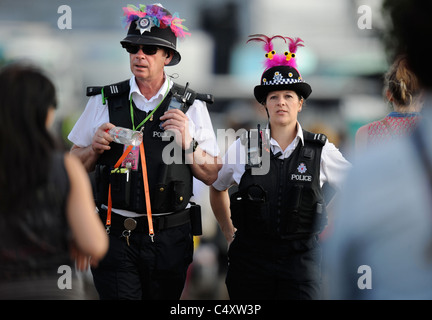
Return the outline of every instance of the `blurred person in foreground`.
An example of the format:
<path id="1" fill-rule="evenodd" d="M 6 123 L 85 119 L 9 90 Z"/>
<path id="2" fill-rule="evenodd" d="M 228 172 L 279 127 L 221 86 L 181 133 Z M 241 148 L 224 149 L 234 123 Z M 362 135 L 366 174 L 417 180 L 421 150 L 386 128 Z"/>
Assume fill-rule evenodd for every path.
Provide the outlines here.
<path id="1" fill-rule="evenodd" d="M 71 152 L 79 156 L 89 172 L 95 172 L 95 197 L 100 216 L 109 234 L 110 244 L 107 255 L 97 268 L 92 268 L 94 283 L 101 299 L 169 299 L 176 300 L 180 298 L 184 288 L 187 271 L 193 257 L 193 236 L 201 233 L 200 206 L 188 203 L 192 195 L 194 177 L 208 185 L 216 180 L 221 160 L 217 158 L 219 151 L 206 103 L 212 102 L 208 95 L 200 95 L 186 86 L 177 85 L 165 72 L 165 66 L 173 66 L 180 62 L 181 57 L 176 48 L 177 38 L 190 35 L 176 12 L 172 14 L 159 4 L 123 7 L 125 27 L 129 27 L 126 37 L 119 42 L 129 55 L 132 77 L 122 82 L 102 87 L 92 87 L 88 89 L 89 100 L 83 113 L 67 138 L 74 143 Z M 113 143 L 113 139 L 106 131 L 116 126 L 142 131 L 143 141 L 135 147 Z M 170 159 L 172 152 L 180 157 Z M 181 104 L 180 108 L 170 108 L 175 105 Z"/>
<path id="2" fill-rule="evenodd" d="M 381 120 L 374 121 L 359 128 L 356 134 L 355 141 L 356 153 L 360 154 L 371 147 L 374 147 L 398 138 L 402 136 L 411 134 L 417 125 L 420 118 L 420 113 L 423 103 L 423 91 L 416 76 L 409 68 L 407 59 L 405 55 L 399 55 L 396 59 L 385 76 L 385 86 L 384 91 L 386 99 L 389 101 L 394 110 Z"/>
<path id="3" fill-rule="evenodd" d="M 394 52 L 398 54 L 406 54 L 409 67 L 416 75 L 425 93 L 424 105 L 421 114 L 421 120 L 411 135 L 401 137 L 370 151 L 357 159 L 343 189 L 336 214 L 333 232 L 328 241 L 327 251 L 329 290 L 329 299 L 376 299 L 383 300 L 432 299 L 432 106 L 431 94 L 432 84 L 432 63 L 430 59 L 428 39 L 432 38 L 432 21 L 430 17 L 432 2 L 414 0 L 385 0 L 383 4 L 383 10 L 390 19 L 388 29 L 390 43 L 396 44 Z"/>
<path id="4" fill-rule="evenodd" d="M 256 132 L 256 140 L 250 130 L 230 146 L 224 158 L 224 164 L 210 190 L 212 208 L 229 245 L 228 256 L 229 260 L 226 283 L 230 299 L 321 299 L 321 251 L 319 235 L 327 224 L 327 212 L 322 187 L 326 182 L 338 190 L 346 172 L 351 166 L 338 149 L 322 134 L 316 134 L 304 130 L 298 121 L 298 115 L 312 91 L 311 87 L 301 76 L 295 59 L 297 48 L 303 46 L 301 38 L 294 39 L 278 36 L 253 35 L 249 41 L 263 41 L 267 59 L 260 83 L 254 89 L 254 97 L 267 111 L 268 125 L 265 130 Z M 271 42 L 275 39 L 281 39 L 288 44 L 289 50 L 283 54 L 276 53 Z M 262 157 L 256 162 L 252 148 L 261 149 Z M 238 191 L 229 196 L 229 188 L 238 184 Z"/>
<path id="5" fill-rule="evenodd" d="M 84 271 L 88 266 L 88 260 L 95 267 L 108 250 L 108 238 L 96 213 L 89 178 L 81 162 L 74 156 L 57 150 L 54 138 L 50 135 L 49 128 L 53 122 L 56 105 L 56 95 L 54 85 L 43 73 L 34 67 L 16 63 L 4 67 L 0 72 L 0 166 L 0 177 L 0 299 L 81 299 L 86 298 L 74 276 L 71 288 L 61 290 L 57 284 L 62 273 L 58 273 L 59 267 L 66 265 L 74 269 L 72 257 L 77 259 L 77 268 Z"/>

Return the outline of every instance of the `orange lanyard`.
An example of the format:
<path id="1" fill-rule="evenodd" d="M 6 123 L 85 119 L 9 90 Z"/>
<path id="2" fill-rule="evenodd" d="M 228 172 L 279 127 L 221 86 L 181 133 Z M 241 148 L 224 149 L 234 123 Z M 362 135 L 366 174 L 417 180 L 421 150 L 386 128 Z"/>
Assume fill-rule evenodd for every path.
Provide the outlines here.
<path id="1" fill-rule="evenodd" d="M 150 198 L 147 170 L 146 163 L 144 145 L 144 141 L 140 145 L 140 152 L 142 168 L 145 196 L 147 216 L 149 228 L 149 235 L 153 243 L 154 240 L 154 231 L 152 218 Z M 111 184 L 110 182 L 108 193 L 108 207 L 107 212 L 106 227 L 107 233 L 109 233 L 111 222 L 112 201 L 111 194 Z M 134 147 L 130 144 L 115 165 L 114 168 L 118 168 L 126 157 Z"/>
<path id="2" fill-rule="evenodd" d="M 144 188 L 145 193 L 146 209 L 148 222 L 149 230 L 149 235 L 151 238 L 152 242 L 154 242 L 154 233 L 152 217 L 150 198 L 147 171 L 145 154 L 144 145 L 144 140 L 140 145 L 140 150 L 142 169 Z"/>

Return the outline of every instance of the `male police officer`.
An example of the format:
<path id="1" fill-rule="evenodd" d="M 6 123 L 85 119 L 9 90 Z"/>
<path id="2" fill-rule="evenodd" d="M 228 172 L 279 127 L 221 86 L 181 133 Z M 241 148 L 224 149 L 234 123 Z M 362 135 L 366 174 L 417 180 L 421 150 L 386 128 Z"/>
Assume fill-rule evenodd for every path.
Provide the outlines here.
<path id="1" fill-rule="evenodd" d="M 130 25 L 126 38 L 120 42 L 130 55 L 130 67 L 133 74 L 131 79 L 112 85 L 88 88 L 87 93 L 90 98 L 85 110 L 69 135 L 69 139 L 74 143 L 71 152 L 79 156 L 89 172 L 95 171 L 95 198 L 102 221 L 106 224 L 110 239 L 110 248 L 106 257 L 93 272 L 94 283 L 101 299 L 179 299 L 184 286 L 187 269 L 192 260 L 193 248 L 193 229 L 200 225 L 198 206 L 190 206 L 189 201 L 192 194 L 192 176 L 209 185 L 214 182 L 221 165 L 218 156 L 219 152 L 205 100 L 212 98 L 208 95 L 200 95 L 189 89 L 173 83 L 164 71 L 164 67 L 177 64 L 182 59 L 176 48 L 176 38 L 189 35 L 177 14 L 171 15 L 161 4 L 136 7 L 129 4 L 124 10 L 126 23 Z M 114 143 L 107 131 L 115 126 L 124 127 L 143 132 L 143 144 L 133 148 Z M 166 163 L 163 158 L 164 148 L 171 148 L 173 143 L 182 150 L 182 163 Z M 175 142 L 166 139 L 169 133 L 175 133 Z M 180 110 L 168 106 L 181 104 Z"/>

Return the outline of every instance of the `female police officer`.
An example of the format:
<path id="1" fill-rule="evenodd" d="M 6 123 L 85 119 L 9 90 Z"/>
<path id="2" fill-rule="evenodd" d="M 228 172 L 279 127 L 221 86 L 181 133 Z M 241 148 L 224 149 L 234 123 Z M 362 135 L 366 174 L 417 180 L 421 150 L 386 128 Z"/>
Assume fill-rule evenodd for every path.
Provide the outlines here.
<path id="1" fill-rule="evenodd" d="M 302 109 L 304 101 L 311 93 L 311 87 L 302 78 L 296 66 L 295 55 L 298 47 L 302 45 L 302 40 L 277 36 L 270 38 L 263 35 L 256 35 L 248 41 L 263 41 L 266 54 L 266 68 L 261 79 L 261 84 L 254 88 L 255 99 L 265 107 L 269 117 L 268 139 L 265 132 L 258 132 L 259 144 L 262 153 L 260 167 L 268 167 L 264 172 L 254 171 L 256 164 L 248 160 L 243 162 L 239 159 L 249 159 L 253 156 L 247 151 L 254 143 L 251 135 L 237 139 L 229 148 L 225 156 L 223 166 L 216 181 L 211 187 L 210 196 L 213 211 L 229 244 L 229 263 L 226 281 L 228 292 L 231 299 L 316 299 L 320 298 L 321 260 L 321 251 L 318 241 L 318 235 L 326 224 L 325 204 L 321 187 L 326 182 L 338 188 L 350 164 L 333 144 L 322 134 L 315 134 L 305 131 L 297 120 L 298 114 Z M 283 54 L 276 54 L 271 43 L 276 37 L 289 42 L 289 50 Z M 233 185 L 238 185 L 238 191 L 229 197 L 228 190 Z M 237 159 L 234 164 L 231 160 Z"/>

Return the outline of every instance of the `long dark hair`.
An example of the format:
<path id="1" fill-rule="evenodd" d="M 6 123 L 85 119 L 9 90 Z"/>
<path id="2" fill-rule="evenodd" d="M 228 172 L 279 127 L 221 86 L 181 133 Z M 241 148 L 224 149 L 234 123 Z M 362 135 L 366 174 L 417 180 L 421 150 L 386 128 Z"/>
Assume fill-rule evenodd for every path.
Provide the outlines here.
<path id="1" fill-rule="evenodd" d="M 54 85 L 42 71 L 33 66 L 14 63 L 3 68 L 0 73 L 0 210 L 7 210 L 14 209 L 31 205 L 26 203 L 25 199 L 33 198 L 39 186 L 43 185 L 47 180 L 51 156 L 56 144 L 54 139 L 45 125 L 49 108 L 56 107 L 56 93 Z"/>

